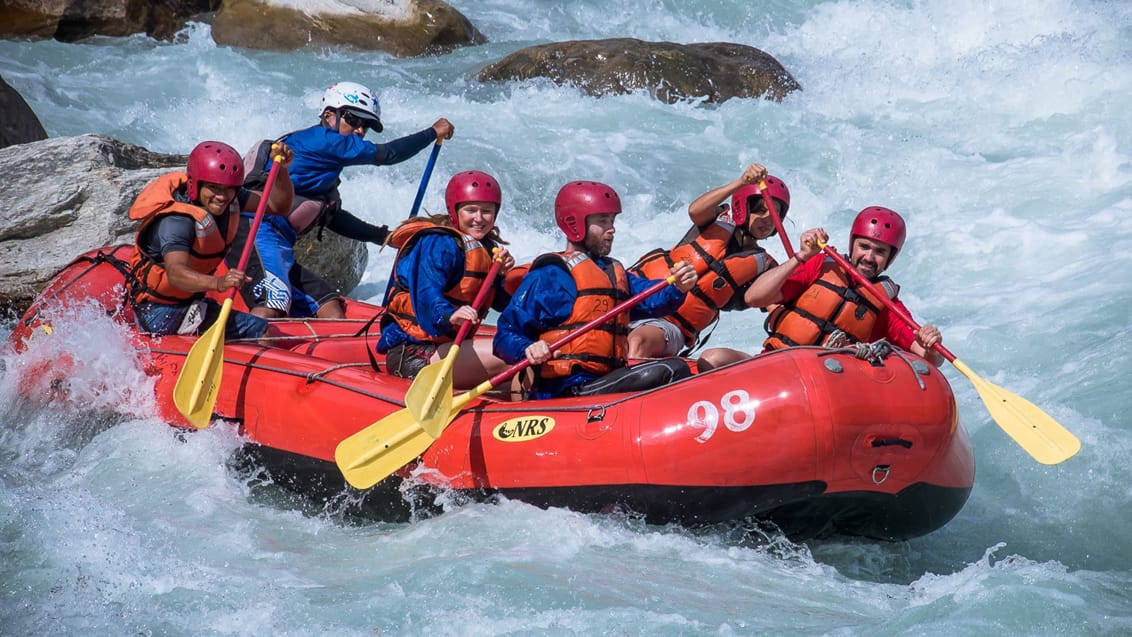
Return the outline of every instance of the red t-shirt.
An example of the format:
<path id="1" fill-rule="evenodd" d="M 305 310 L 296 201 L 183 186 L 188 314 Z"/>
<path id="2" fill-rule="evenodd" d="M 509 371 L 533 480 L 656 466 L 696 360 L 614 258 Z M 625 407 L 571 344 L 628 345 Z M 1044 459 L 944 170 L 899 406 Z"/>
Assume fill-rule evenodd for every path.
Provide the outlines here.
<path id="1" fill-rule="evenodd" d="M 793 303 L 821 276 L 823 264 L 827 259 L 832 262 L 830 257 L 815 256 L 796 268 L 782 285 L 781 291 L 784 303 Z M 870 342 L 885 338 L 892 344 L 905 350 L 909 350 L 915 338 L 913 329 L 893 314 L 886 308 L 882 308 L 872 331 Z M 907 315 L 912 315 L 898 298 L 891 301 Z"/>

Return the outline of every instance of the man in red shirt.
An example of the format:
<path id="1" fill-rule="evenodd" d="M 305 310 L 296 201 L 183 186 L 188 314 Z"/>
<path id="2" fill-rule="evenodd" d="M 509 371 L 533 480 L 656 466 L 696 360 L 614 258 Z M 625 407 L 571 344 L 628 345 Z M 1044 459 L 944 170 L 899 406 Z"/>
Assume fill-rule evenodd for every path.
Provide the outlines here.
<path id="1" fill-rule="evenodd" d="M 882 274 L 890 265 L 903 245 L 906 235 L 906 226 L 902 216 L 887 208 L 872 206 L 861 210 L 851 228 L 848 262 L 873 285 L 871 290 L 861 286 L 830 257 L 814 259 L 829 238 L 823 228 L 807 230 L 802 235 L 801 245 L 795 256 L 758 278 L 745 294 L 744 301 L 751 307 L 776 306 L 767 321 L 768 337 L 764 343 L 764 351 L 793 346 L 836 346 L 887 339 L 891 344 L 919 355 L 939 367 L 944 358 L 931 348 L 942 340 L 938 327 L 927 323 L 915 331 L 888 310 L 876 295 L 883 293 L 906 314 L 912 315 L 898 298 L 899 286 Z M 698 364 L 700 371 L 749 358 L 747 354 L 726 348 L 714 348 L 704 352 Z"/>

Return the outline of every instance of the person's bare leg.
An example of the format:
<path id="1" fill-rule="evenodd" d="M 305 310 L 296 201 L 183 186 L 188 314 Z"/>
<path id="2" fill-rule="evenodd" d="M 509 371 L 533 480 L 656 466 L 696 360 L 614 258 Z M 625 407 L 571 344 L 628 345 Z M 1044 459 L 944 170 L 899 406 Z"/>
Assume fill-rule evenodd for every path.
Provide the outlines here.
<path id="1" fill-rule="evenodd" d="M 508 365 L 492 353 L 492 338 L 473 339 L 471 343 L 465 342 L 461 347 L 454 365 L 454 387 L 464 389 L 470 389 L 507 369 Z"/>
<path id="2" fill-rule="evenodd" d="M 256 306 L 250 310 L 250 313 L 256 316 L 267 319 L 281 318 L 285 316 L 284 312 L 262 306 Z"/>
<path id="3" fill-rule="evenodd" d="M 667 345 L 664 332 L 659 328 L 649 325 L 642 325 L 632 330 L 628 336 L 628 350 L 627 355 L 629 359 L 655 358 L 663 353 Z"/>
<path id="4" fill-rule="evenodd" d="M 316 313 L 316 318 L 335 319 L 345 318 L 344 308 L 339 300 L 335 298 L 322 303 L 319 307 Z"/>
<path id="5" fill-rule="evenodd" d="M 704 351 L 701 356 L 697 361 L 697 368 L 699 372 L 705 372 L 715 368 L 751 358 L 753 357 L 741 351 L 729 348 L 711 348 Z"/>

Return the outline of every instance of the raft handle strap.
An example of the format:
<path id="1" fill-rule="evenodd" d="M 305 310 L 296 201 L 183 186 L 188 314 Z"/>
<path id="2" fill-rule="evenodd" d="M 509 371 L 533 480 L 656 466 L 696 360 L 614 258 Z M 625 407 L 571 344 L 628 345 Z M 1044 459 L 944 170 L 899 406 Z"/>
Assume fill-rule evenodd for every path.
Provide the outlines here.
<path id="1" fill-rule="evenodd" d="M 902 438 L 880 438 L 872 440 L 871 445 L 874 448 L 888 446 L 900 446 L 910 450 L 914 444 L 910 441 Z"/>
<path id="2" fill-rule="evenodd" d="M 895 348 L 890 348 L 894 354 L 906 364 L 913 372 L 913 376 L 916 380 L 922 392 L 927 390 L 924 382 L 914 363 L 910 360 L 907 357 L 903 352 Z"/>
<path id="3" fill-rule="evenodd" d="M 914 363 L 900 350 L 891 346 L 885 338 L 871 343 L 856 343 L 849 346 L 829 350 L 825 353 L 844 352 L 852 352 L 856 358 L 869 361 L 873 366 L 883 366 L 885 358 L 892 354 L 900 359 L 912 369 L 914 378 L 922 391 L 926 391 L 926 386 Z"/>

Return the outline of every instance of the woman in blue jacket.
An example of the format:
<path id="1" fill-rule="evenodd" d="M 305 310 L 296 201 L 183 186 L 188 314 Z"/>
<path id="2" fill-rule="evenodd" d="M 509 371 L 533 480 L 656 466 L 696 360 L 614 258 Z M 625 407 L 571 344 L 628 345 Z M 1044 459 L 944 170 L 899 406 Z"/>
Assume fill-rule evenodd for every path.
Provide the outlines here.
<path id="1" fill-rule="evenodd" d="M 490 174 L 473 170 L 459 173 L 449 181 L 445 194 L 447 214 L 405 221 L 393 233 L 389 243 L 399 249 L 394 265 L 386 311 L 381 323 L 382 334 L 377 347 L 378 352 L 386 354 L 386 365 L 391 374 L 413 379 L 425 366 L 446 356 L 457 331 L 466 320 L 479 323 L 492 307 L 500 309 L 506 306 L 509 296 L 503 287 L 504 275 L 515 263 L 505 247 L 496 223 L 502 199 L 499 184 Z M 491 351 L 490 340 L 459 348 L 453 368 L 453 385 L 459 388 L 473 387 L 507 367 Z M 500 271 L 478 312 L 472 306 L 494 258 L 501 260 Z"/>

